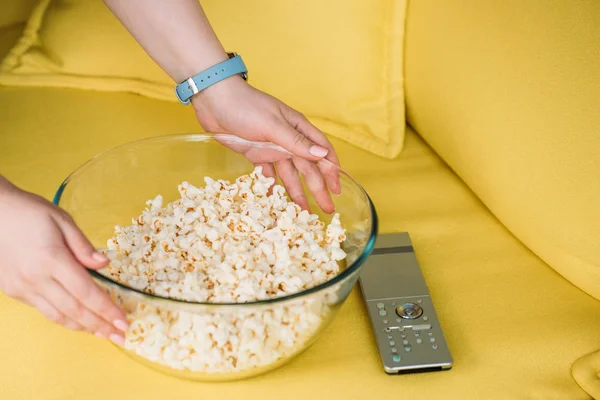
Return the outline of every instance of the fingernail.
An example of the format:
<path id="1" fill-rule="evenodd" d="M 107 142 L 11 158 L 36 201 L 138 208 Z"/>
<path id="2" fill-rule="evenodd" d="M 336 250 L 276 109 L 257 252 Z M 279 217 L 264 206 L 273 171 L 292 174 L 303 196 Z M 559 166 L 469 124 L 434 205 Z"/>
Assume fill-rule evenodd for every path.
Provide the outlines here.
<path id="1" fill-rule="evenodd" d="M 312 145 L 309 150 L 310 154 L 317 157 L 324 157 L 328 154 L 328 150 L 327 149 L 317 145 Z"/>
<path id="2" fill-rule="evenodd" d="M 94 335 L 99 338 L 104 339 L 105 339 L 105 336 L 99 332 L 95 332 Z"/>
<path id="3" fill-rule="evenodd" d="M 110 340 L 114 343 L 120 346 L 124 346 L 125 340 L 123 336 L 116 334 L 111 334 L 109 337 Z"/>
<path id="4" fill-rule="evenodd" d="M 94 252 L 93 254 L 92 252 L 92 257 L 95 261 L 100 262 L 107 262 L 108 260 L 108 258 L 104 255 L 100 253 L 96 252 Z"/>
<path id="5" fill-rule="evenodd" d="M 126 321 L 120 320 L 115 320 L 113 323 L 114 326 L 119 330 L 123 332 L 126 332 L 128 329 L 128 324 Z"/>

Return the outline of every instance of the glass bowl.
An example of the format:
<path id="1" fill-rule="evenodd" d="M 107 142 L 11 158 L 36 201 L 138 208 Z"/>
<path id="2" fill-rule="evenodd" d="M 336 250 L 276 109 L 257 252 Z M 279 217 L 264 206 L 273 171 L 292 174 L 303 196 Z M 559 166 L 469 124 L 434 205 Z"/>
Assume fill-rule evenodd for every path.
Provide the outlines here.
<path id="1" fill-rule="evenodd" d="M 331 196 L 347 237 L 342 246 L 347 255 L 340 273 L 328 281 L 303 292 L 268 300 L 234 304 L 214 303 L 197 303 L 166 298 L 136 290 L 114 281 L 95 271 L 89 271 L 94 278 L 126 312 L 130 325 L 123 351 L 139 362 L 173 376 L 197 380 L 216 381 L 240 379 L 257 375 L 281 366 L 310 346 L 331 322 L 357 281 L 362 265 L 373 249 L 377 228 L 377 216 L 371 200 L 361 186 L 342 170 L 338 169 L 342 194 Z M 165 204 L 180 197 L 177 188 L 183 180 L 197 186 L 204 186 L 204 177 L 234 181 L 237 177 L 250 173 L 254 165 L 248 160 L 259 154 L 270 161 L 290 159 L 291 154 L 272 144 L 248 142 L 231 136 L 206 134 L 187 134 L 155 137 L 126 144 L 104 152 L 81 166 L 65 179 L 55 195 L 54 202 L 71 214 L 81 229 L 98 249 L 105 247 L 107 239 L 113 236 L 115 225 L 128 226 L 143 210 L 147 200 L 161 193 Z M 320 210 L 313 197 L 304 185 L 312 212 L 318 214 L 323 222 L 329 223 L 331 217 Z M 129 340 L 134 335 L 138 341 Z M 144 340 L 138 340 L 142 332 Z"/>

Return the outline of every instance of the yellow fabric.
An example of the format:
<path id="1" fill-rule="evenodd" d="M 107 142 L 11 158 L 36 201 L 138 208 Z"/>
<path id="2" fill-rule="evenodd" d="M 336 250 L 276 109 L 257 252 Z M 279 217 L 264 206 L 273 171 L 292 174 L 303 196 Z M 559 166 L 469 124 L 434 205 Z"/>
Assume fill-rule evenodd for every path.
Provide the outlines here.
<path id="1" fill-rule="evenodd" d="M 39 0 L 2 0 L 2 4 L 0 4 L 0 28 L 3 27 L 22 23 L 27 21 L 32 10 Z"/>
<path id="2" fill-rule="evenodd" d="M 323 131 L 385 157 L 394 157 L 401 151 L 404 131 L 403 59 L 405 0 L 337 0 L 333 1 L 309 0 L 282 1 L 268 0 L 245 2 L 206 0 L 201 3 L 225 47 L 242 55 L 249 69 L 250 82 L 255 86 L 281 99 L 304 113 Z M 26 34 L 3 63 L 0 84 L 24 86 L 51 86 L 132 92 L 155 98 L 176 101 L 173 82 L 144 52 L 100 0 L 42 0 L 29 22 Z"/>
<path id="3" fill-rule="evenodd" d="M 14 24 L 0 27 L 0 59 L 5 56 L 18 40 L 22 34 L 24 29 L 25 25 L 24 23 L 16 23 Z"/>
<path id="4" fill-rule="evenodd" d="M 576 361 L 573 367 L 572 372 L 575 379 L 580 386 L 595 399 L 600 398 L 600 352 L 596 352 L 585 356 Z"/>
<path id="5" fill-rule="evenodd" d="M 576 359 L 599 348 L 600 303 L 562 278 L 506 231 L 477 198 L 411 130 L 401 157 L 395 160 L 384 160 L 338 140 L 334 142 L 345 168 L 363 184 L 372 197 L 379 212 L 382 232 L 410 231 L 455 361 L 452 371 L 389 377 L 382 370 L 366 313 L 358 289 L 354 291 L 333 324 L 309 350 L 287 366 L 257 379 L 223 384 L 204 384 L 175 380 L 139 366 L 107 343 L 91 336 L 69 332 L 48 323 L 34 311 L 0 295 L 0 400 L 94 400 L 117 399 L 142 400 L 181 398 L 295 400 L 318 399 L 498 399 L 581 400 L 590 398 L 571 377 L 570 370 Z M 20 185 L 50 198 L 63 178 L 76 167 L 101 150 L 139 138 L 173 132 L 197 132 L 198 125 L 190 108 L 127 94 L 62 89 L 0 88 L 0 171 Z"/>
<path id="6" fill-rule="evenodd" d="M 499 219 L 526 245 L 562 275 L 594 297 L 600 299 L 600 114 L 600 2 L 596 0 L 563 1 L 559 0 L 470 0 L 419 0 L 410 3 L 407 29 L 406 74 L 408 117 L 411 124 L 474 191 Z"/>

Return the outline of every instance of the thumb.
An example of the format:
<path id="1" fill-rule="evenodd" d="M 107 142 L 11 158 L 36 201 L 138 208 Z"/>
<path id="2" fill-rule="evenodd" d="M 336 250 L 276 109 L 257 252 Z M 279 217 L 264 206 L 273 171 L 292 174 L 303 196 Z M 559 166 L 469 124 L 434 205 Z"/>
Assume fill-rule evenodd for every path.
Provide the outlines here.
<path id="1" fill-rule="evenodd" d="M 104 255 L 98 252 L 76 225 L 71 216 L 62 210 L 61 210 L 52 216 L 62 233 L 66 244 L 76 259 L 84 266 L 91 269 L 100 269 L 106 266 L 108 262 L 108 258 Z"/>
<path id="2" fill-rule="evenodd" d="M 311 140 L 302 133 L 296 129 L 285 120 L 280 120 L 270 130 L 269 128 L 268 140 L 280 146 L 294 155 L 311 161 L 318 161 L 326 157 L 329 151 L 324 147 L 318 145 Z"/>

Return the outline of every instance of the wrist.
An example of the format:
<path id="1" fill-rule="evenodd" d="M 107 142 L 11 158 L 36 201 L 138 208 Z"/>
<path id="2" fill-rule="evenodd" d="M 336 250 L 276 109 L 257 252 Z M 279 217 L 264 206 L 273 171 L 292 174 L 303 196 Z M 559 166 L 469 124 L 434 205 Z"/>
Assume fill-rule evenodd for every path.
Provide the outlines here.
<path id="1" fill-rule="evenodd" d="M 203 90 L 191 98 L 191 103 L 194 109 L 197 110 L 204 108 L 207 104 L 212 102 L 216 99 L 226 99 L 247 88 L 249 85 L 240 75 L 234 75 L 214 84 Z"/>
<path id="2" fill-rule="evenodd" d="M 186 79 L 175 86 L 175 95 L 180 102 L 185 105 L 189 105 L 193 99 L 203 92 L 217 92 L 217 90 L 211 87 L 218 85 L 219 88 L 228 87 L 231 85 L 219 84 L 226 80 L 231 81 L 235 81 L 234 76 L 241 76 L 245 81 L 247 78 L 247 69 L 241 57 L 235 53 L 229 53 L 227 60 L 217 63 L 206 69 Z"/>
<path id="3" fill-rule="evenodd" d="M 212 66 L 227 60 L 229 58 L 226 52 L 224 51 L 216 51 L 209 54 L 196 54 L 195 57 L 190 57 L 189 55 L 185 55 L 183 59 L 178 62 L 177 71 L 173 73 L 173 77 L 177 83 L 178 83 L 207 69 Z"/>

